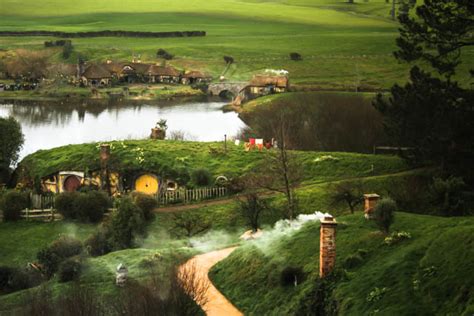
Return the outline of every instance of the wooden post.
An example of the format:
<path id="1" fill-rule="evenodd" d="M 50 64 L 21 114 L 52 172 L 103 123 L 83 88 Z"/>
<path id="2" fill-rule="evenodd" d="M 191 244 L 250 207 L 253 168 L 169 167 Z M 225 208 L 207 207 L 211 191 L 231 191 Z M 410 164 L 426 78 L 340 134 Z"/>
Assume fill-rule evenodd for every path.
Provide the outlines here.
<path id="1" fill-rule="evenodd" d="M 337 223 L 333 217 L 326 217 L 321 221 L 320 232 L 320 270 L 319 277 L 323 278 L 330 274 L 333 270 L 335 265 L 336 257 L 336 229 Z"/>

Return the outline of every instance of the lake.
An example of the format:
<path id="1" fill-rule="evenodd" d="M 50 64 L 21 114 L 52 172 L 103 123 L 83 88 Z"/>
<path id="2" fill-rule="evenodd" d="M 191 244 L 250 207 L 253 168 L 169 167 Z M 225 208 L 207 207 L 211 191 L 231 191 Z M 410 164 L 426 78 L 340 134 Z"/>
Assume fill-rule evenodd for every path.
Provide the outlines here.
<path id="1" fill-rule="evenodd" d="M 225 102 L 215 101 L 184 101 L 171 103 L 166 101 L 153 103 L 145 101 L 139 104 L 135 101 L 107 102 L 89 101 L 68 104 L 64 101 L 53 104 L 44 102 L 14 102 L 0 101 L 0 117 L 12 116 L 20 122 L 25 138 L 25 143 L 20 154 L 21 158 L 40 149 L 47 149 L 69 144 L 126 139 L 140 139 L 149 137 L 151 130 L 159 119 L 166 119 L 168 124 L 168 136 L 174 131 L 183 131 L 186 139 L 200 141 L 220 141 L 224 139 L 224 135 L 235 136 L 245 125 L 233 111 L 224 113 L 221 109 Z"/>

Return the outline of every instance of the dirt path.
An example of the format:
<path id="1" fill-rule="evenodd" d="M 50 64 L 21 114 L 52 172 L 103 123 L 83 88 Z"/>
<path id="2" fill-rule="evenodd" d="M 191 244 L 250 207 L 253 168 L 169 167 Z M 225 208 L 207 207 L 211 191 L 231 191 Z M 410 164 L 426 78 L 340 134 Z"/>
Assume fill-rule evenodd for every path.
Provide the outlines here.
<path id="1" fill-rule="evenodd" d="M 200 277 L 205 279 L 205 281 L 209 283 L 209 287 L 206 293 L 206 303 L 201 306 L 202 308 L 208 316 L 244 316 L 241 312 L 219 292 L 209 279 L 208 273 L 212 266 L 224 259 L 234 251 L 238 247 L 232 247 L 195 256 L 185 263 L 185 265 L 195 266 L 196 274 Z"/>

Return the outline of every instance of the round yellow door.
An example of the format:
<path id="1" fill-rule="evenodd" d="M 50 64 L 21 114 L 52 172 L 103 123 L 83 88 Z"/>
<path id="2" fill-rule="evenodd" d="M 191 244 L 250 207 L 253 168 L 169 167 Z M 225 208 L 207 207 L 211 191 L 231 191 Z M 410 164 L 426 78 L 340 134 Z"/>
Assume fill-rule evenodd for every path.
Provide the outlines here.
<path id="1" fill-rule="evenodd" d="M 136 179 L 135 184 L 135 190 L 143 193 L 150 194 L 154 194 L 158 192 L 159 186 L 159 182 L 156 176 L 145 174 Z"/>

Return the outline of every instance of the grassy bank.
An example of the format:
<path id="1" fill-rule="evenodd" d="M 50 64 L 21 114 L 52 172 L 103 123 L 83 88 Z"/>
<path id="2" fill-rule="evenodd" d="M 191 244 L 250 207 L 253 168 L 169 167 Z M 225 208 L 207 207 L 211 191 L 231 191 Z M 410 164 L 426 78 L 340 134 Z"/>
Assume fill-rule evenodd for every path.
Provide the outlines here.
<path id="1" fill-rule="evenodd" d="M 199 142 L 166 141 L 146 140 L 111 141 L 111 151 L 110 168 L 121 172 L 144 171 L 151 171 L 164 176 L 183 180 L 193 170 L 202 168 L 208 169 L 213 176 L 225 175 L 229 177 L 237 176 L 250 172 L 258 172 L 258 167 L 270 152 L 265 150 L 261 152 L 256 150 L 245 153 L 243 145 L 238 146 L 228 143 L 226 152 L 222 142 L 203 143 Z M 323 181 L 396 172 L 409 169 L 405 161 L 395 156 L 369 155 L 350 153 L 328 153 L 304 151 L 295 151 L 295 158 L 301 166 L 305 182 Z M 58 171 L 69 170 L 94 170 L 100 168 L 98 143 L 70 145 L 48 150 L 41 150 L 24 158 L 20 163 L 18 169 L 20 178 L 28 178 L 43 177 Z M 317 159 L 323 156 L 330 157 L 329 159 Z"/>
<path id="2" fill-rule="evenodd" d="M 337 268 L 345 268 L 344 276 L 335 283 L 334 291 L 325 293 L 329 295 L 328 301 L 334 300 L 339 313 L 345 315 L 408 315 L 412 314 L 423 315 L 470 315 L 474 309 L 474 302 L 472 298 L 474 280 L 471 262 L 473 256 L 472 247 L 465 248 L 474 241 L 471 232 L 474 227 L 474 218 L 445 218 L 408 214 L 398 212 L 391 231 L 408 231 L 412 238 L 390 246 L 384 244 L 384 236 L 378 233 L 374 224 L 365 220 L 361 214 L 342 216 L 338 218 L 337 251 Z M 227 259 L 215 266 L 211 272 L 212 280 L 234 304 L 246 314 L 253 315 L 263 314 L 294 315 L 314 301 L 319 267 L 319 223 L 309 223 L 292 236 L 286 236 L 265 245 L 248 243 L 237 250 Z M 306 275 L 305 281 L 295 286 L 282 286 L 280 282 L 281 270 L 290 266 L 302 268 Z M 355 266 L 348 268 L 344 263 L 349 256 L 359 253 L 364 253 L 362 258 Z M 373 299 L 371 294 L 376 288 L 385 289 L 382 294 Z"/>
<path id="3" fill-rule="evenodd" d="M 100 89 L 96 89 L 77 87 L 65 84 L 61 85 L 42 85 L 35 90 L 31 91 L 17 90 L 19 91 L 1 91 L 0 97 L 4 99 L 35 100 L 33 101 L 52 100 L 76 100 L 87 99 L 102 100 L 106 101 L 111 100 L 123 100 L 142 101 L 167 100 L 177 98 L 205 96 L 205 93 L 198 89 L 193 89 L 192 87 L 183 85 L 170 85 L 162 84 L 158 85 L 136 84 L 132 84 L 127 86 L 129 90 L 127 94 L 124 93 L 124 87 L 115 87 Z"/>

